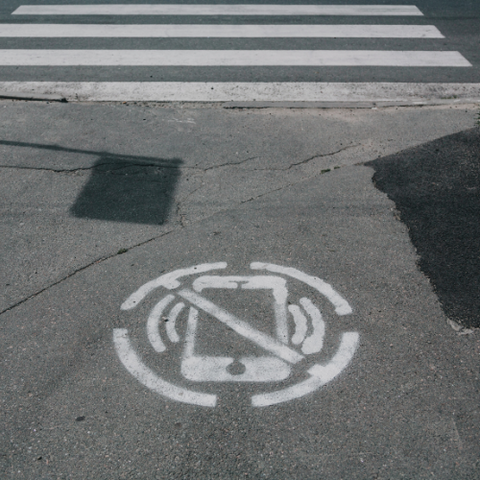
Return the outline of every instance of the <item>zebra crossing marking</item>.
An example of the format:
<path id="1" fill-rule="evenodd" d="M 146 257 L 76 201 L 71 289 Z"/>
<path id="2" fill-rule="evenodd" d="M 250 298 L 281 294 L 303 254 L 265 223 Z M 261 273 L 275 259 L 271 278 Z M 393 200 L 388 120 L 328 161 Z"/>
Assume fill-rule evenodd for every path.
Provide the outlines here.
<path id="1" fill-rule="evenodd" d="M 203 25 L 195 24 L 191 25 L 187 24 L 168 25 L 164 24 L 144 25 L 140 24 L 120 25 L 105 24 L 101 25 L 89 24 L 0 24 L 0 37 L 45 38 L 83 38 L 87 37 L 110 38 L 177 38 L 181 37 L 196 38 L 445 38 L 435 26 L 425 25 L 301 25 L 229 25 L 215 24 Z"/>
<path id="2" fill-rule="evenodd" d="M 325 16 L 423 16 L 422 12 L 415 6 L 411 5 L 257 5 L 249 4 L 229 5 L 159 4 L 141 4 L 137 5 L 129 4 L 101 4 L 97 5 L 25 5 L 18 7 L 12 15 L 257 15 L 261 16 L 272 15 L 277 16 L 281 15 L 296 16 L 314 15 Z"/>
<path id="3" fill-rule="evenodd" d="M 9 49 L 0 51 L 0 65 L 5 66 L 377 66 L 400 67 L 469 67 L 473 66 L 460 53 L 452 51 L 400 51 L 366 50 L 73 50 Z"/>
<path id="4" fill-rule="evenodd" d="M 428 100 L 453 97 L 474 100 L 480 98 L 478 84 L 347 82 L 197 82 L 194 78 L 189 82 L 114 82 L 64 82 L 58 81 L 0 82 L 0 89 L 7 98 L 13 95 L 60 95 L 68 100 L 116 101 L 271 102 L 391 102 L 424 103 Z M 162 67 L 174 66 L 185 67 L 385 67 L 412 68 L 422 67 L 459 68 L 472 67 L 471 63 L 458 51 L 402 49 L 400 44 L 396 50 L 292 50 L 240 50 L 183 50 L 35 49 L 0 49 L 0 66 L 24 67 L 132 67 L 139 66 Z M 376 21 L 371 24 L 307 25 L 255 24 L 194 24 L 126 24 L 122 25 L 100 24 L 0 24 L 0 38 L 171 38 L 287 38 L 438 39 L 445 38 L 434 25 L 378 25 Z M 415 5 L 308 5 L 144 4 L 71 5 L 22 5 L 13 12 L 14 16 L 57 15 L 114 15 L 243 16 L 372 16 L 377 17 L 424 16 Z"/>

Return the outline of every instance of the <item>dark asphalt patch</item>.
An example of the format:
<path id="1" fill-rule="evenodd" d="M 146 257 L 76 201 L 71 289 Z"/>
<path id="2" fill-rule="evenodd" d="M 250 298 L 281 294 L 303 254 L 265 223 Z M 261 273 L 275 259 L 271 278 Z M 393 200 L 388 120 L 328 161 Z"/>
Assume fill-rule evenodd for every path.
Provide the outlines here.
<path id="1" fill-rule="evenodd" d="M 451 319 L 467 327 L 480 327 L 480 128 L 476 128 L 439 139 L 369 163 L 375 170 L 373 180 L 376 187 L 387 194 L 395 203 L 401 218 L 408 228 L 411 240 L 419 256 L 418 265 L 431 281 L 446 315 Z"/>

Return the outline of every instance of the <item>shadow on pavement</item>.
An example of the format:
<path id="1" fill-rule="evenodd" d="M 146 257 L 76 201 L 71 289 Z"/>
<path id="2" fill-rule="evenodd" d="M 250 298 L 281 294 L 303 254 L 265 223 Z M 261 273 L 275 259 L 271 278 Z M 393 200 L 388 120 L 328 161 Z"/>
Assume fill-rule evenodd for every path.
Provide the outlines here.
<path id="1" fill-rule="evenodd" d="M 85 168 L 73 168 L 62 170 L 43 168 L 49 170 L 67 172 L 75 172 L 79 170 L 91 170 L 90 178 L 78 196 L 74 204 L 70 209 L 70 213 L 75 217 L 111 221 L 158 225 L 166 222 L 172 203 L 176 187 L 180 174 L 181 160 L 176 158 L 171 159 L 113 154 L 112 153 L 78 149 L 72 149 L 55 145 L 50 145 L 4 141 L 0 141 L 0 145 L 4 145 L 54 151 L 62 153 L 88 155 L 98 157 L 93 166 Z"/>
<path id="2" fill-rule="evenodd" d="M 480 327 L 480 129 L 476 128 L 439 139 L 369 163 L 376 170 L 373 179 L 375 186 L 393 200 L 402 220 L 408 228 L 410 237 L 419 255 L 418 265 L 430 279 L 446 314 L 449 318 L 467 327 Z"/>
<path id="3" fill-rule="evenodd" d="M 171 206 L 175 189 L 180 173 L 179 167 L 182 162 L 178 159 L 149 159 L 148 163 L 135 157 L 126 157 L 104 154 L 96 161 L 89 180 L 80 193 L 70 212 L 76 217 L 102 220 L 148 224 L 163 224 L 167 219 Z"/>

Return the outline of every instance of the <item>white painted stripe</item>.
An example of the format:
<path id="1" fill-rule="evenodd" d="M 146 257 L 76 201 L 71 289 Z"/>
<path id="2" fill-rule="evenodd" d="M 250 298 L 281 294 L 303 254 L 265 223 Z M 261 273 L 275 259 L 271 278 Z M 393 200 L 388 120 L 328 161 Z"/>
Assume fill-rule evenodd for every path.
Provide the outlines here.
<path id="1" fill-rule="evenodd" d="M 191 290 L 183 289 L 177 293 L 179 295 L 194 305 L 226 325 L 234 331 L 269 352 L 288 362 L 295 364 L 305 358 L 300 354 L 286 346 L 276 339 L 256 329 L 246 322 L 233 315 Z"/>
<path id="2" fill-rule="evenodd" d="M 284 343 L 288 343 L 287 305 L 288 291 L 286 287 L 286 279 L 272 275 L 264 276 L 256 275 L 258 276 L 203 276 L 198 278 L 193 282 L 192 287 L 195 292 L 199 293 L 206 288 L 236 289 L 241 283 L 241 288 L 249 290 L 263 289 L 272 290 L 274 301 L 274 307 L 275 313 L 277 338 Z"/>
<path id="3" fill-rule="evenodd" d="M 292 386 L 276 392 L 261 394 L 252 396 L 252 406 L 262 407 L 280 403 L 302 397 L 316 390 L 337 376 L 348 364 L 351 360 L 358 346 L 359 335 L 355 332 L 348 332 L 343 334 L 340 346 L 337 352 L 330 362 L 326 365 L 315 365 L 307 371 L 312 376 L 304 381 Z"/>
<path id="4" fill-rule="evenodd" d="M 320 379 L 323 383 L 327 383 L 337 376 L 348 364 L 352 358 L 357 348 L 359 340 L 359 334 L 356 332 L 343 333 L 342 342 L 337 352 L 327 365 L 315 365 L 308 370 L 308 373 Z"/>
<path id="5" fill-rule="evenodd" d="M 170 312 L 168 316 L 168 320 L 166 324 L 166 328 L 167 334 L 171 342 L 175 343 L 179 343 L 180 338 L 176 330 L 176 321 L 178 316 L 185 306 L 184 303 L 180 302 L 175 305 Z"/>
<path id="6" fill-rule="evenodd" d="M 194 355 L 195 336 L 198 324 L 198 312 L 195 308 L 191 307 L 189 313 L 186 332 L 185 335 L 185 341 L 184 358 L 189 357 L 193 357 Z"/>
<path id="7" fill-rule="evenodd" d="M 159 328 L 162 314 L 165 309 L 174 299 L 174 295 L 168 295 L 157 303 L 155 307 L 152 310 L 147 321 L 147 336 L 155 351 L 160 353 L 166 350 L 166 348 L 161 338 Z"/>
<path id="8" fill-rule="evenodd" d="M 180 402 L 195 405 L 212 407 L 216 406 L 217 396 L 189 390 L 176 386 L 160 378 L 151 370 L 145 366 L 131 345 L 128 335 L 127 329 L 114 329 L 113 336 L 113 341 L 118 355 L 125 368 L 141 383 L 150 389 L 161 395 Z"/>
<path id="9" fill-rule="evenodd" d="M 401 102 L 413 104 L 437 101 L 447 98 L 455 98 L 452 102 L 470 102 L 475 103 L 480 101 L 480 83 L 416 83 L 386 82 L 199 82 L 32 82 L 10 81 L 0 83 L 0 95 L 7 96 L 21 95 L 26 97 L 31 96 L 54 95 L 65 98 L 69 101 L 90 101 L 99 102 L 122 101 L 183 102 L 348 102 Z M 158 287 L 168 285 L 166 288 L 175 288 L 175 279 L 168 274 L 147 284 L 129 297 L 122 305 L 122 311 L 134 308 L 148 293 Z M 208 270 L 222 269 L 226 267 L 225 263 L 207 265 Z"/>
<path id="10" fill-rule="evenodd" d="M 435 26 L 411 25 L 184 25 L 166 25 L 162 24 L 152 25 L 108 25 L 80 24 L 0 24 L 0 37 L 51 38 L 65 38 L 69 37 L 82 38 L 90 37 L 101 38 L 182 38 L 186 37 L 205 38 L 445 38 Z"/>
<path id="11" fill-rule="evenodd" d="M 293 317 L 295 326 L 295 331 L 291 339 L 291 340 L 294 345 L 298 345 L 304 341 L 308 328 L 307 320 L 302 311 L 298 305 L 289 305 L 288 308 Z"/>
<path id="12" fill-rule="evenodd" d="M 320 352 L 323 347 L 323 341 L 325 333 L 325 325 L 320 310 L 307 298 L 301 298 L 300 303 L 307 313 L 311 318 L 312 328 L 313 330 L 311 335 L 306 338 L 302 346 L 302 352 L 305 354 L 311 354 Z"/>
<path id="13" fill-rule="evenodd" d="M 470 63 L 459 52 L 451 51 L 388 51 L 366 50 L 71 50 L 9 49 L 0 51 L 0 65 L 5 66 L 318 66 L 377 66 L 400 67 L 471 67 Z"/>
<path id="14" fill-rule="evenodd" d="M 423 16 L 422 12 L 415 6 L 411 5 L 255 5 L 251 4 L 243 5 L 207 5 L 179 4 L 101 4 L 97 5 L 22 5 L 11 14 L 16 15 L 287 15 L 291 16 L 316 15 L 367 16 Z"/>

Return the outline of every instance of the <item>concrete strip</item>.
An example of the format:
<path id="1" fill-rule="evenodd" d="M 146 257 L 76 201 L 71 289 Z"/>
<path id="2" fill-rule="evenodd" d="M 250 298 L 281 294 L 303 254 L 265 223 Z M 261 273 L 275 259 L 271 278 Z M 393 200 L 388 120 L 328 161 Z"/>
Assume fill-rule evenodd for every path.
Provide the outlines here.
<path id="1" fill-rule="evenodd" d="M 405 101 L 390 101 L 347 102 L 338 101 L 330 102 L 240 102 L 226 102 L 221 106 L 226 109 L 260 109 L 275 108 L 298 109 L 373 109 L 394 107 L 429 106 L 450 105 L 470 103 L 474 103 L 479 100 L 473 99 L 463 99 L 459 100 L 453 98 L 451 99 L 426 100 L 413 102 Z"/>
<path id="2" fill-rule="evenodd" d="M 480 102 L 480 83 L 360 83 L 314 83 L 300 82 L 296 83 L 266 82 L 103 82 L 0 82 L 0 92 L 11 92 L 16 96 L 20 94 L 27 94 L 31 96 L 46 95 L 58 95 L 70 101 L 85 101 L 108 102 L 122 101 L 187 102 L 353 102 L 399 102 L 412 105 L 427 101 L 437 100 L 470 103 Z"/>
<path id="3" fill-rule="evenodd" d="M 66 102 L 65 97 L 55 94 L 29 93 L 18 92 L 8 91 L 9 92 L 0 91 L 0 99 L 18 100 L 33 101 L 43 101 Z"/>

